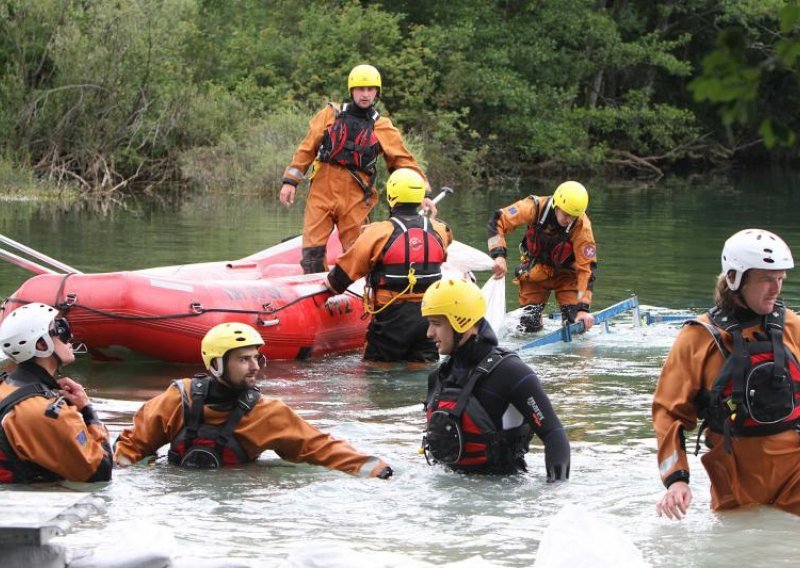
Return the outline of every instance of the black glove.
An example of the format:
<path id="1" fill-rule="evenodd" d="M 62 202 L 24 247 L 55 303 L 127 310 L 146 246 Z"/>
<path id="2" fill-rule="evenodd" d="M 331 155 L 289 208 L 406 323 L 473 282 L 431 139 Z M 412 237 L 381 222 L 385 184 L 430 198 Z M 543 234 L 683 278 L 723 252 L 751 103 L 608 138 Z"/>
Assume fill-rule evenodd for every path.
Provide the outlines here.
<path id="1" fill-rule="evenodd" d="M 386 466 L 376 477 L 380 479 L 387 479 L 393 476 L 393 471 L 390 466 Z"/>
<path id="2" fill-rule="evenodd" d="M 87 404 L 81 411 L 81 413 L 85 423 L 88 425 L 93 423 L 98 424 L 102 424 L 98 414 L 90 404 Z"/>

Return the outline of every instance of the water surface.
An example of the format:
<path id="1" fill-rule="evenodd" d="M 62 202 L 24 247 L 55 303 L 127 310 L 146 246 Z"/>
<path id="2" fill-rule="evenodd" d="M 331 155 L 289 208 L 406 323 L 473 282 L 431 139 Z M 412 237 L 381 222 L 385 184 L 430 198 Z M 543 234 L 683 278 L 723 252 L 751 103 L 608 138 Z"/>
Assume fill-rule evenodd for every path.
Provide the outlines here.
<path id="1" fill-rule="evenodd" d="M 697 457 L 690 457 L 695 504 L 681 524 L 657 518 L 653 508 L 663 491 L 658 476 L 649 409 L 659 370 L 677 331 L 676 326 L 637 327 L 629 315 L 616 321 L 608 335 L 597 329 L 576 341 L 523 353 L 523 358 L 537 370 L 568 432 L 572 447 L 572 477 L 568 483 L 545 484 L 542 445 L 534 441 L 527 474 L 509 478 L 466 477 L 428 466 L 417 451 L 423 426 L 422 405 L 428 368 L 366 364 L 354 353 L 304 362 L 270 362 L 264 392 L 283 399 L 314 424 L 391 463 L 397 473 L 391 481 L 361 480 L 319 467 L 287 464 L 268 452 L 255 464 L 219 472 L 188 472 L 163 464 L 116 471 L 114 482 L 95 490 L 108 508 L 59 541 L 76 554 L 93 549 L 147 548 L 163 550 L 182 560 L 230 558 L 253 566 L 320 565 L 356 565 L 360 552 L 375 565 L 452 564 L 531 566 L 548 523 L 564 506 L 573 504 L 626 534 L 653 566 L 723 567 L 736 563 L 792 565 L 798 518 L 764 507 L 718 515 L 709 512 L 708 482 Z M 723 240 L 738 229 L 755 226 L 773 229 L 800 251 L 800 197 L 795 174 L 763 171 L 727 178 L 674 179 L 652 187 L 604 182 L 590 184 L 590 213 L 598 242 L 599 268 L 594 305 L 601 308 L 636 293 L 647 307 L 700 310 L 709 304 Z M 200 194 L 159 202 L 134 202 L 106 213 L 88 206 L 67 209 L 33 202 L 5 202 L 0 209 L 0 232 L 85 271 L 108 271 L 243 257 L 301 231 L 302 203 L 288 213 L 273 200 Z M 81 361 L 69 371 L 86 385 L 115 436 L 143 401 L 163 390 L 172 379 L 192 374 L 197 368 L 138 360 L 122 364 Z M 483 249 L 490 211 L 529 193 L 549 193 L 553 188 L 535 185 L 489 193 L 456 194 L 441 204 L 441 216 L 451 224 L 457 239 Z M 1 265 L 0 294 L 9 295 L 28 275 L 19 268 Z M 800 306 L 800 287 L 790 274 L 784 295 L 790 305 Z M 530 339 L 506 332 L 502 344 L 515 348 Z M 514 309 L 514 287 L 508 283 L 508 309 Z M 58 490 L 87 489 L 83 484 L 63 484 Z M 592 535 L 577 534 L 585 543 Z M 513 327 L 515 313 L 506 320 Z"/>

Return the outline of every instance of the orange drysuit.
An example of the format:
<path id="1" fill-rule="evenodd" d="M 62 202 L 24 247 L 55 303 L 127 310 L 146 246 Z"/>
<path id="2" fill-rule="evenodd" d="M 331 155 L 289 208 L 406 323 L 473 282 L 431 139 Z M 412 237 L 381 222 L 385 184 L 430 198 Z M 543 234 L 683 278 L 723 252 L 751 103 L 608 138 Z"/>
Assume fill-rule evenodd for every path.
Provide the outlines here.
<path id="1" fill-rule="evenodd" d="M 235 437 L 246 454 L 254 461 L 264 450 L 272 450 L 283 459 L 297 463 L 303 462 L 323 466 L 363 477 L 375 477 L 386 468 L 387 464 L 375 457 L 359 453 L 347 443 L 322 432 L 304 420 L 280 400 L 266 398 L 263 394 L 250 412 L 244 415 L 234 430 Z M 132 427 L 123 431 L 115 444 L 114 462 L 126 464 L 134 463 L 153 454 L 162 446 L 170 442 L 177 436 L 184 426 L 183 401 L 179 388 L 173 384 L 166 391 L 147 402 L 135 413 Z M 212 425 L 223 425 L 231 413 L 217 410 L 208 405 L 203 406 L 203 422 Z M 190 392 L 191 379 L 182 379 L 186 392 Z"/>
<path id="2" fill-rule="evenodd" d="M 437 361 L 439 356 L 433 341 L 427 338 L 427 320 L 422 317 L 420 304 L 426 287 L 442 277 L 439 266 L 432 267 L 432 274 L 425 275 L 424 252 L 426 246 L 417 233 L 410 237 L 408 255 L 417 273 L 417 283 L 414 288 L 404 291 L 382 286 L 380 274 L 385 269 L 384 256 L 392 235 L 397 235 L 396 244 L 401 257 L 406 257 L 404 236 L 397 221 L 387 220 L 369 224 L 350 248 L 338 258 L 328 277 L 331 288 L 341 294 L 353 281 L 367 275 L 372 297 L 368 299 L 376 311 L 368 327 L 364 357 L 368 360 L 391 361 Z M 427 247 L 430 259 L 436 253 L 434 249 L 439 247 L 444 254 L 441 258 L 442 263 L 446 258 L 446 250 L 452 241 L 452 234 L 448 226 L 436 219 L 424 219 L 417 214 L 415 205 L 400 205 L 392 210 L 392 216 L 409 229 L 412 224 L 421 226 L 425 225 L 439 237 L 428 241 Z M 403 265 L 400 272 L 408 272 Z"/>
<path id="3" fill-rule="evenodd" d="M 527 226 L 525 242 L 530 235 L 533 241 L 543 244 L 542 250 L 532 251 L 525 247 L 523 263 L 515 275 L 519 286 L 519 302 L 521 306 L 546 303 L 551 291 L 555 291 L 556 299 L 560 306 L 575 306 L 583 304 L 582 308 L 589 312 L 596 267 L 596 246 L 589 217 L 584 213 L 567 228 L 560 227 L 555 219 L 555 212 L 549 196 L 529 196 L 507 207 L 496 211 L 487 226 L 489 254 L 494 258 L 509 255 L 505 236 L 521 225 Z"/>
<path id="4" fill-rule="evenodd" d="M 745 437 L 731 436 L 731 453 L 725 450 L 724 436 L 706 429 L 706 443 L 713 448 L 700 458 L 711 480 L 711 506 L 713 510 L 727 509 L 750 504 L 770 504 L 800 516 L 800 433 L 794 428 L 772 435 Z M 662 480 L 668 487 L 673 481 L 689 481 L 689 470 L 683 432 L 693 430 L 697 424 L 699 407 L 695 401 L 702 389 L 709 392 L 725 361 L 710 332 L 701 325 L 687 325 L 681 330 L 672 347 L 661 373 L 654 396 L 652 411 L 653 422 L 657 437 L 659 470 Z M 795 357 L 800 356 L 800 317 L 786 309 L 783 337 L 784 344 Z M 743 338 L 752 342 L 755 334 L 764 332 L 764 326 L 760 323 L 743 329 Z M 720 330 L 725 347 L 732 353 L 733 346 L 730 334 Z M 705 314 L 699 320 L 711 325 Z"/>
<path id="5" fill-rule="evenodd" d="M 36 383 L 43 387 L 43 396 L 35 395 L 16 404 L 3 418 L 0 438 L 6 438 L 0 445 L 0 482 L 27 483 L 38 481 L 64 480 L 85 482 L 110 480 L 112 467 L 110 447 L 107 430 L 92 411 L 82 413 L 62 400 L 55 406 L 58 386 L 54 379 L 41 367 L 31 362 L 24 362 L 0 384 L 0 401 L 20 389 Z"/>
<path id="6" fill-rule="evenodd" d="M 341 107 L 335 103 L 330 103 L 311 119 L 308 132 L 296 150 L 291 163 L 284 172 L 283 182 L 297 185 L 313 162 L 314 168 L 310 176 L 310 188 L 305 210 L 303 236 L 304 261 L 315 271 L 325 271 L 324 260 L 326 242 L 336 225 L 344 250 L 348 249 L 357 238 L 361 229 L 368 221 L 368 215 L 377 202 L 377 191 L 374 186 L 374 179 L 364 171 L 350 170 L 336 164 L 315 160 L 326 130 L 334 121 Z M 388 118 L 381 116 L 374 123 L 374 131 L 389 172 L 399 168 L 412 168 L 424 177 L 424 173 L 404 144 L 401 134 Z M 370 188 L 369 198 L 354 177 L 359 176 L 363 185 Z"/>

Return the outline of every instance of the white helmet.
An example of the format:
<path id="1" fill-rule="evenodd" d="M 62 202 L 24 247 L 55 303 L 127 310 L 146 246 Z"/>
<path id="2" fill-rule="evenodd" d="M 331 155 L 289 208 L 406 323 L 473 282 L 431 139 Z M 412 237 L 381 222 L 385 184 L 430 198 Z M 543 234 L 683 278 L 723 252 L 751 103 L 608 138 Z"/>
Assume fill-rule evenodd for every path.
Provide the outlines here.
<path id="1" fill-rule="evenodd" d="M 760 229 L 746 229 L 736 233 L 726 241 L 721 256 L 722 268 L 729 289 L 734 291 L 739 289 L 743 275 L 748 269 L 784 270 L 793 268 L 794 264 L 791 252 L 786 243 L 778 236 L 768 231 Z M 733 270 L 733 275 L 729 274 Z"/>
<path id="2" fill-rule="evenodd" d="M 17 363 L 21 363 L 36 357 L 49 357 L 54 351 L 54 346 L 50 333 L 50 328 L 58 313 L 56 309 L 42 303 L 31 303 L 18 308 L 5 317 L 0 326 L 0 348 L 5 355 Z M 36 346 L 40 339 L 46 343 L 46 349 L 38 350 Z"/>

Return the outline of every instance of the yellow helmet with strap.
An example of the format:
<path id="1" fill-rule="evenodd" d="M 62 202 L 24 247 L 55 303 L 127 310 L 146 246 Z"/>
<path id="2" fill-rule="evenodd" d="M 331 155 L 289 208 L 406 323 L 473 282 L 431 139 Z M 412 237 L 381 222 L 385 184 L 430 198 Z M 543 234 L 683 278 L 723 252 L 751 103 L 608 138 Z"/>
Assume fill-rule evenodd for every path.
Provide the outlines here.
<path id="1" fill-rule="evenodd" d="M 559 185 L 553 195 L 553 204 L 566 213 L 574 217 L 579 217 L 585 212 L 588 206 L 588 194 L 586 189 L 581 183 L 574 181 L 566 181 Z"/>
<path id="2" fill-rule="evenodd" d="M 386 188 L 387 200 L 391 208 L 399 203 L 412 204 L 418 205 L 421 204 L 425 196 L 425 179 L 416 171 L 409 168 L 399 168 L 392 173 L 387 181 Z"/>
<path id="3" fill-rule="evenodd" d="M 382 85 L 380 74 L 376 68 L 370 65 L 363 64 L 355 67 L 351 70 L 348 79 L 348 91 L 350 91 L 356 87 L 377 87 L 380 92 Z"/>
<path id="4" fill-rule="evenodd" d="M 201 353 L 205 367 L 215 376 L 222 376 L 223 369 L 222 360 L 227 352 L 233 349 L 244 347 L 261 346 L 265 343 L 259 332 L 249 325 L 237 322 L 230 322 L 217 325 L 209 330 L 203 338 L 201 344 Z"/>
<path id="5" fill-rule="evenodd" d="M 456 332 L 463 333 L 472 327 L 485 315 L 487 307 L 486 302 L 480 289 L 475 283 L 466 280 L 447 278 L 432 284 L 424 293 L 421 306 L 421 313 L 423 317 L 434 316 L 445 316 Z"/>

